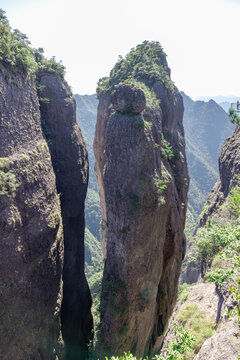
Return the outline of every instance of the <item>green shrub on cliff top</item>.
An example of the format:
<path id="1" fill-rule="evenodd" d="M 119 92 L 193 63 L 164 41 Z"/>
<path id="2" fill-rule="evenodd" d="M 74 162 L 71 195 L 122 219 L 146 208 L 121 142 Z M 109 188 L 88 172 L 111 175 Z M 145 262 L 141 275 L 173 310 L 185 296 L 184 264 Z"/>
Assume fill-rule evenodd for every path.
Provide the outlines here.
<path id="1" fill-rule="evenodd" d="M 40 49 L 34 49 L 32 50 L 34 55 L 35 60 L 37 64 L 37 69 L 36 73 L 37 77 L 37 81 L 39 79 L 41 75 L 46 74 L 51 74 L 56 75 L 62 79 L 64 79 L 65 72 L 65 68 L 62 64 L 61 61 L 59 62 L 56 61 L 55 57 L 53 57 L 49 60 L 45 58 L 43 54 L 44 52 L 42 48 L 38 48 Z"/>
<path id="2" fill-rule="evenodd" d="M 30 43 L 26 35 L 22 33 L 16 29 L 12 30 L 10 26 L 7 18 L 4 11 L 0 8 L 0 66 L 9 70 L 16 71 L 26 75 L 31 74 L 38 72 L 42 73 L 45 72 L 55 74 L 62 78 L 64 77 L 65 69 L 61 63 L 57 63 L 54 57 L 50 60 L 45 59 L 43 55 L 43 51 L 41 48 L 37 50 L 30 47 Z"/>
<path id="3" fill-rule="evenodd" d="M 17 30 L 16 29 L 12 31 L 4 11 L 0 8 L 0 61 L 2 64 L 11 68 L 18 67 L 22 71 L 26 73 L 31 72 L 36 68 L 36 64 L 33 56 L 31 48 L 29 46 L 29 42 L 26 36 Z"/>
<path id="4" fill-rule="evenodd" d="M 133 78 L 150 86 L 156 81 L 160 81 L 167 89 L 170 93 L 174 93 L 174 86 L 168 73 L 168 68 L 166 60 L 166 56 L 159 42 L 154 42 L 144 41 L 144 42 L 131 50 L 125 58 L 120 57 L 119 60 L 110 72 L 110 76 L 102 78 L 98 81 L 97 94 L 98 98 L 100 98 L 111 93 L 114 88 L 114 86 L 128 79 Z"/>

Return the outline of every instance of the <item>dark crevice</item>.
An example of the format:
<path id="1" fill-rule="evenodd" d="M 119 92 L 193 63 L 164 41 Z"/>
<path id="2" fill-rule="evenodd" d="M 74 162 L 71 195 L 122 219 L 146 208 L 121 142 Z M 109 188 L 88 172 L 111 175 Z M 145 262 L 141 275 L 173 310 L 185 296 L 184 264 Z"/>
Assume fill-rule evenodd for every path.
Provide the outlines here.
<path id="1" fill-rule="evenodd" d="M 69 90 L 65 83 L 53 76 L 48 75 L 41 78 L 40 83 L 42 90 L 41 96 L 50 100 L 47 102 L 40 101 L 40 108 L 42 119 L 42 129 L 47 139 L 52 161 L 53 168 L 56 176 L 56 182 L 57 190 L 60 195 L 61 208 L 64 237 L 64 256 L 63 279 L 63 297 L 61 313 L 62 332 L 65 348 L 65 360 L 79 360 L 86 359 L 88 355 L 88 346 L 93 336 L 93 322 L 90 309 L 92 304 L 91 296 L 84 272 L 84 234 L 85 230 L 84 207 L 88 181 L 88 161 L 85 146 L 78 128 L 74 127 L 75 121 L 75 102 L 73 102 L 66 108 L 64 99 L 67 98 L 71 99 Z"/>

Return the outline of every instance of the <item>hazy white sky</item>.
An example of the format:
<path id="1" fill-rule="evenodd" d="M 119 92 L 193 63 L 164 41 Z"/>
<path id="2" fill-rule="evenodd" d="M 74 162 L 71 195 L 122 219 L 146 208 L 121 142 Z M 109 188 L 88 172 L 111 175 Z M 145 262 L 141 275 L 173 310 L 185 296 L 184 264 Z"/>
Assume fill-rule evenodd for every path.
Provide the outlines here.
<path id="1" fill-rule="evenodd" d="M 5 10 L 12 28 L 17 28 L 28 35 L 33 47 L 44 47 L 46 57 L 56 56 L 57 60 L 62 60 L 67 69 L 67 74 L 66 78 L 75 93 L 84 94 L 91 94 L 95 92 L 98 79 L 108 75 L 120 55 L 126 55 L 130 49 L 145 40 L 154 40 L 160 42 L 168 56 L 168 62 L 172 72 L 172 78 L 178 88 L 194 98 L 199 95 L 206 95 L 231 94 L 240 95 L 240 30 L 240 0 L 66 0 L 0 0 L 0 7 Z"/>

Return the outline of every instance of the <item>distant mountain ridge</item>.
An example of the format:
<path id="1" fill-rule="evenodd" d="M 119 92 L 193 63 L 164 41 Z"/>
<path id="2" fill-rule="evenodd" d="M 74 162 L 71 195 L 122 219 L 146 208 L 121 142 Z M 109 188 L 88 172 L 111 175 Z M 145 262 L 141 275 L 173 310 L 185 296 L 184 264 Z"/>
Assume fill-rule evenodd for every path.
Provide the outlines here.
<path id="1" fill-rule="evenodd" d="M 189 214 L 192 221 L 196 221 L 201 211 L 203 205 L 207 197 L 218 177 L 218 159 L 221 148 L 226 138 L 232 134 L 234 126 L 229 121 L 229 119 L 224 110 L 212 99 L 207 102 L 201 101 L 194 101 L 182 91 L 181 93 L 184 103 L 184 126 L 186 138 L 186 151 L 190 177 L 190 187 L 188 196 L 189 200 L 188 204 Z"/>
<path id="2" fill-rule="evenodd" d="M 240 101 L 240 96 L 238 97 L 234 95 L 227 95 L 225 96 L 219 95 L 217 96 L 201 96 L 197 97 L 196 101 L 200 100 L 206 102 L 210 100 L 214 100 L 217 103 L 223 108 L 226 113 L 228 113 L 231 103 L 236 103 L 239 99 Z"/>
<path id="3" fill-rule="evenodd" d="M 240 99 L 240 96 L 238 97 L 234 95 L 220 95 L 216 96 L 198 96 L 196 99 L 196 101 L 204 101 L 206 102 L 210 100 L 214 100 L 215 102 L 219 104 L 223 102 L 229 102 L 227 103 L 235 102 Z"/>

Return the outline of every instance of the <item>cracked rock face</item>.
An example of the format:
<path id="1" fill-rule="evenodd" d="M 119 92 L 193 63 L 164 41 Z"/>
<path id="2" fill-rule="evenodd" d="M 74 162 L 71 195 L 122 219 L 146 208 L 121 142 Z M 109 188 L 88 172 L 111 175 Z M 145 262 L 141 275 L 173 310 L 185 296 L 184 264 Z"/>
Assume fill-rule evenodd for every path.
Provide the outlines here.
<path id="1" fill-rule="evenodd" d="M 62 359 L 62 353 L 61 348 L 63 344 L 61 336 L 60 313 L 62 298 L 63 235 L 60 202 L 57 194 L 55 176 L 52 166 L 49 150 L 41 129 L 38 97 L 34 82 L 21 77 L 21 75 L 15 75 L 15 82 L 7 83 L 0 71 L 0 240 L 0 318 L 0 359 L 5 360 L 41 359 L 48 360 Z"/>
<path id="2" fill-rule="evenodd" d="M 156 82 L 153 87 L 161 105 L 147 108 L 143 111 L 129 114 L 117 110 L 116 104 L 121 103 L 125 92 L 123 88 L 111 96 L 105 96 L 99 102 L 94 148 L 96 163 L 95 169 L 99 184 L 102 214 L 102 220 L 100 233 L 105 261 L 101 301 L 101 320 L 99 353 L 102 357 L 107 354 L 121 354 L 125 351 L 131 351 L 138 356 L 153 354 L 160 350 L 165 331 L 176 300 L 178 279 L 185 250 L 185 240 L 183 232 L 187 205 L 188 175 L 185 154 L 184 133 L 182 123 L 183 105 L 181 96 L 176 88 L 171 98 L 163 85 Z M 174 155 L 168 157 L 165 151 L 167 142 L 172 148 Z"/>

